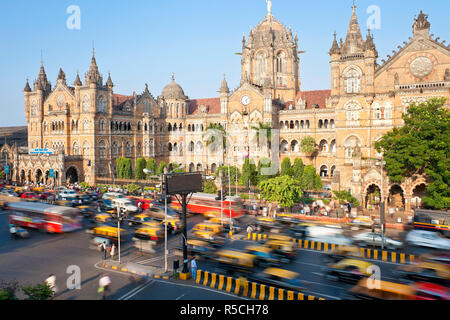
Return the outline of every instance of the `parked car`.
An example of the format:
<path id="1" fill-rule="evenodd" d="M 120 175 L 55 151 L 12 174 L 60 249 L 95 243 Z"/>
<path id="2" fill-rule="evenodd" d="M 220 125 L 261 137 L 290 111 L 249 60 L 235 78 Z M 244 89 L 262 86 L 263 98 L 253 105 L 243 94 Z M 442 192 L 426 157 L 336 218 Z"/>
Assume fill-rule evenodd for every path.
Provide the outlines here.
<path id="1" fill-rule="evenodd" d="M 450 239 L 444 238 L 440 236 L 437 232 L 432 231 L 416 230 L 411 230 L 407 235 L 405 239 L 408 245 L 418 246 L 422 247 L 426 247 L 443 250 L 450 250 Z"/>
<path id="2" fill-rule="evenodd" d="M 354 243 L 359 246 L 366 247 L 370 246 L 381 247 L 383 243 L 384 248 L 391 250 L 395 250 L 399 249 L 403 247 L 403 243 L 399 241 L 394 240 L 384 235 L 384 244 L 382 239 L 382 235 L 380 233 L 372 232 L 363 232 L 358 234 L 353 237 Z"/>

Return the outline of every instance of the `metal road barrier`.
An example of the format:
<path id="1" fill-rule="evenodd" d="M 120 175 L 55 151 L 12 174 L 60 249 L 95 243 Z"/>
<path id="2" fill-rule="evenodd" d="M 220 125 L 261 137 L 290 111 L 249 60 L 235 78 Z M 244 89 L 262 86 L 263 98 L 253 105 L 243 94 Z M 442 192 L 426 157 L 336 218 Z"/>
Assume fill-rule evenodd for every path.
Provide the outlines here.
<path id="1" fill-rule="evenodd" d="M 125 272 L 128 273 L 133 274 L 137 276 L 141 276 L 150 278 L 155 279 L 163 279 L 168 280 L 170 276 L 164 275 L 160 275 L 156 274 L 150 270 L 144 270 L 144 268 L 140 268 L 139 266 L 135 267 L 134 266 L 133 264 L 124 265 L 120 265 L 111 261 L 105 261 L 100 264 L 101 267 L 115 271 Z"/>
<path id="2" fill-rule="evenodd" d="M 235 278 L 202 270 L 197 270 L 196 281 L 195 279 L 196 284 L 231 293 L 235 295 L 257 300 L 325 300 L 325 299 L 303 293 L 292 291 L 245 280 L 241 278 Z"/>
<path id="3" fill-rule="evenodd" d="M 400 264 L 404 264 L 411 263 L 415 261 L 415 255 L 403 253 L 398 251 L 382 250 L 370 248 L 366 248 L 353 246 L 345 246 L 355 249 L 355 248 L 359 249 L 363 259 L 364 258 Z M 290 241 L 296 243 L 299 249 L 306 249 L 319 251 L 326 252 L 331 252 L 339 248 L 345 247 L 343 245 L 339 245 L 320 242 L 291 238 Z M 247 240 L 260 242 L 269 238 L 269 234 L 255 233 L 248 233 Z"/>

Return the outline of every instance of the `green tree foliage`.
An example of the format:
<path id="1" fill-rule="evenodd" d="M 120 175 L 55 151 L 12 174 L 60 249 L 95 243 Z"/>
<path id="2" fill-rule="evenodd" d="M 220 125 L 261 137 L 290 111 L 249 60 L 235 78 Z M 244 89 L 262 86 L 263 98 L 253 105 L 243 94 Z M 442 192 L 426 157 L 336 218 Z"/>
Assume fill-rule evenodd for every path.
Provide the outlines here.
<path id="1" fill-rule="evenodd" d="M 271 202 L 278 202 L 278 204 L 285 208 L 293 206 L 295 203 L 299 202 L 302 194 L 302 189 L 299 182 L 291 177 L 287 175 L 283 176 L 265 180 L 259 183 L 259 187 L 261 191 L 261 195 L 264 200 Z"/>
<path id="2" fill-rule="evenodd" d="M 203 192 L 211 194 L 217 194 L 217 187 L 213 180 L 204 180 L 203 185 Z"/>
<path id="3" fill-rule="evenodd" d="M 305 167 L 303 162 L 302 159 L 298 158 L 296 158 L 293 165 L 292 170 L 292 176 L 297 180 L 301 181 L 303 175 L 304 167 Z"/>
<path id="4" fill-rule="evenodd" d="M 139 158 L 136 160 L 135 173 L 135 179 L 140 180 L 144 180 L 146 175 L 143 170 L 146 168 L 146 163 L 147 165 L 145 158 Z"/>
<path id="5" fill-rule="evenodd" d="M 158 166 L 157 170 L 157 174 L 160 175 L 164 173 L 164 169 L 167 168 L 167 163 L 165 161 L 161 161 Z"/>
<path id="6" fill-rule="evenodd" d="M 292 176 L 292 167 L 291 162 L 289 158 L 286 158 L 282 160 L 281 167 L 281 176 L 286 176 L 284 175 Z"/>
<path id="7" fill-rule="evenodd" d="M 174 162 L 175 163 L 171 163 L 172 169 L 171 173 L 181 173 L 185 172 L 185 169 L 180 167 L 182 167 L 182 165 L 181 164 Z"/>
<path id="8" fill-rule="evenodd" d="M 263 170 L 266 168 L 271 168 L 272 164 L 272 162 L 267 158 L 262 158 L 258 161 L 257 172 L 257 179 L 258 183 L 262 181 L 276 177 L 278 175 L 278 168 L 276 169 L 277 171 L 273 174 L 267 174 L 267 171 L 270 169 Z"/>
<path id="9" fill-rule="evenodd" d="M 305 136 L 301 141 L 301 149 L 303 153 L 307 154 L 311 154 L 315 152 L 316 150 L 315 139 L 310 136 Z"/>
<path id="10" fill-rule="evenodd" d="M 5 171 L 1 171 L 0 174 L 0 179 L 5 179 L 6 178 L 6 174 Z"/>
<path id="11" fill-rule="evenodd" d="M 232 184 L 235 184 L 236 182 L 236 175 L 239 182 L 241 175 L 241 174 L 238 168 L 230 165 L 230 179 Z M 215 174 L 218 178 L 219 174 L 219 172 L 222 171 L 224 176 L 224 179 L 228 180 L 228 166 L 221 166 L 216 170 Z"/>
<path id="12" fill-rule="evenodd" d="M 124 157 L 120 157 L 116 159 L 116 170 L 117 178 L 122 179 L 131 179 L 132 177 L 132 164 L 131 159 L 123 158 Z"/>
<path id="13" fill-rule="evenodd" d="M 249 160 L 247 157 L 242 168 L 242 174 L 240 178 L 240 184 L 244 186 L 248 186 L 250 182 L 250 185 L 255 186 L 257 183 L 257 176 L 256 165 L 255 165 L 253 160 Z"/>
<path id="14" fill-rule="evenodd" d="M 51 288 L 46 284 L 39 284 L 32 286 L 33 285 L 28 286 L 24 286 L 20 288 L 27 297 L 26 300 L 51 300 L 53 296 L 53 292 Z"/>
<path id="15" fill-rule="evenodd" d="M 206 142 L 206 146 L 208 147 L 212 144 L 215 144 L 220 143 L 221 139 L 223 144 L 223 149 L 226 150 L 226 132 L 222 125 L 218 124 L 210 123 L 206 129 L 204 135 L 203 133 L 203 138 Z M 217 145 L 216 148 L 219 149 L 219 145 Z"/>
<path id="16" fill-rule="evenodd" d="M 149 158 L 148 160 L 147 158 L 146 169 L 147 169 L 153 173 L 151 174 L 149 174 L 147 178 L 149 179 L 152 175 L 156 175 L 157 173 L 157 164 L 155 159 L 153 158 Z"/>
<path id="17" fill-rule="evenodd" d="M 141 187 L 138 185 L 134 184 L 130 184 L 125 186 L 124 185 L 124 189 L 129 190 L 127 191 L 133 194 L 136 194 L 140 192 L 141 191 Z"/>
<path id="18" fill-rule="evenodd" d="M 313 165 L 307 165 L 309 166 L 305 166 L 303 172 L 302 177 L 300 181 L 300 184 L 304 191 L 305 190 L 318 190 L 322 189 L 322 182 L 320 177 L 317 173 Z"/>
<path id="19" fill-rule="evenodd" d="M 16 280 L 10 281 L 6 281 L 2 280 L 0 283 L 0 301 L 5 300 L 18 300 L 16 296 L 16 292 L 19 288 L 19 284 Z"/>
<path id="20" fill-rule="evenodd" d="M 411 105 L 403 116 L 404 126 L 394 129 L 383 136 L 375 145 L 378 152 L 383 152 L 386 163 L 386 168 L 390 181 L 399 183 L 404 179 L 417 174 L 426 176 L 430 181 L 423 202 L 426 206 L 438 209 L 450 208 L 450 167 L 449 163 L 450 153 L 450 114 L 444 106 L 446 98 L 434 98 L 425 103 Z"/>
<path id="21" fill-rule="evenodd" d="M 272 130 L 272 126 L 269 124 L 264 124 L 260 122 L 257 127 L 253 126 L 252 125 L 251 129 L 256 131 L 256 135 L 255 136 L 257 143 L 257 144 L 260 148 L 260 137 L 261 135 L 266 136 L 266 144 L 269 149 L 271 148 Z"/>
<path id="22" fill-rule="evenodd" d="M 352 205 L 352 206 L 356 207 L 360 206 L 360 204 L 358 200 L 354 197 L 352 196 L 350 192 L 345 190 L 341 191 L 336 191 L 334 190 L 333 192 L 335 196 L 335 199 L 339 200 L 340 203 L 351 203 Z"/>

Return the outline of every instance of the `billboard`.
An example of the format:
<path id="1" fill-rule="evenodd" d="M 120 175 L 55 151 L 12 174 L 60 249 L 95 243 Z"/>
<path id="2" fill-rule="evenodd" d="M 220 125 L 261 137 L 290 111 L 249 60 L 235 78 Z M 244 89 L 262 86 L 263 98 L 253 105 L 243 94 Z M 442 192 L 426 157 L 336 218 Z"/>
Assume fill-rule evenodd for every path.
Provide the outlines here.
<path id="1" fill-rule="evenodd" d="M 203 181 L 201 173 L 176 173 L 170 174 L 165 175 L 165 181 L 167 194 L 171 195 L 187 193 L 192 193 L 201 192 L 203 189 Z"/>

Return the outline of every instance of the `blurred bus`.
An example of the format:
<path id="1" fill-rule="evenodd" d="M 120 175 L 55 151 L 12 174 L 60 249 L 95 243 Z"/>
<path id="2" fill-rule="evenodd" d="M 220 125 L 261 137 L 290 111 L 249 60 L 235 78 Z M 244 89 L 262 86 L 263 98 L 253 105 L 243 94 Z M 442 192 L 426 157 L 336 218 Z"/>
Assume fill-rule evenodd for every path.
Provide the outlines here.
<path id="1" fill-rule="evenodd" d="M 45 203 L 29 202 L 17 202 L 13 203 L 5 203 L 5 209 L 9 211 L 9 219 L 10 223 L 24 227 L 34 228 L 46 231 L 50 233 L 62 233 L 74 231 L 82 228 L 82 217 L 80 211 L 75 208 L 66 207 L 51 205 Z"/>
<path id="2" fill-rule="evenodd" d="M 225 197 L 221 207 L 221 201 L 216 199 L 217 195 L 213 194 L 200 193 L 196 193 L 192 195 L 192 196 L 187 206 L 187 211 L 192 213 L 203 214 L 214 212 L 221 214 L 221 209 L 223 216 L 230 217 L 230 203 L 231 205 L 231 218 L 237 218 L 243 216 L 246 212 L 241 198 L 236 196 L 229 196 Z M 181 210 L 181 206 L 176 198 L 172 198 L 172 206 L 174 209 Z"/>
<path id="3" fill-rule="evenodd" d="M 445 211 L 441 211 L 420 209 L 416 209 L 414 217 L 414 229 L 420 230 L 437 231 L 450 238 L 450 213 Z"/>

